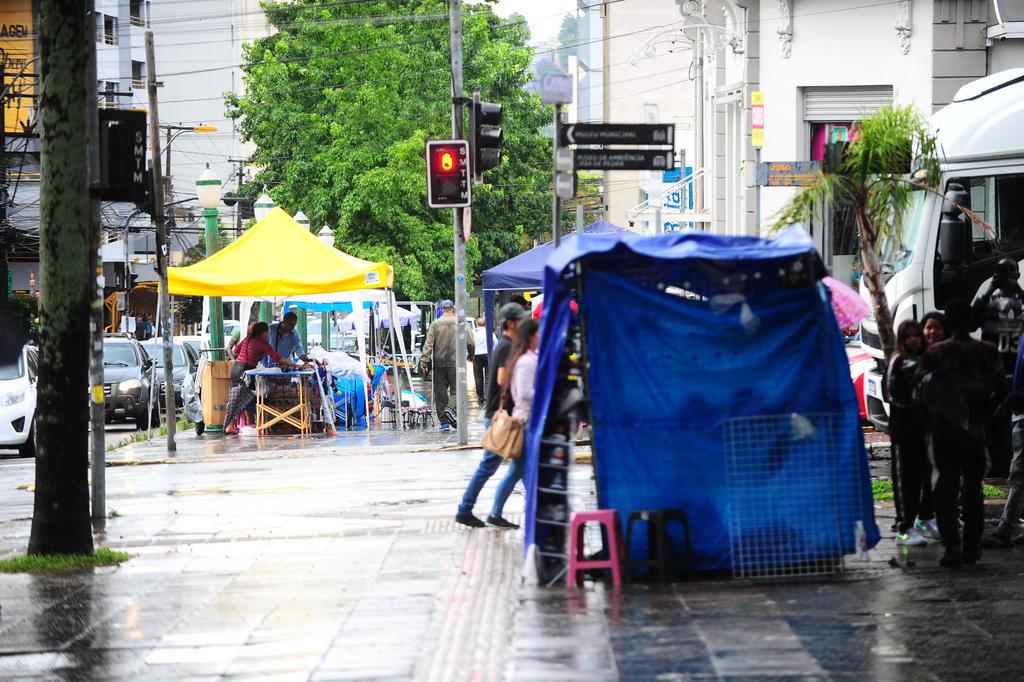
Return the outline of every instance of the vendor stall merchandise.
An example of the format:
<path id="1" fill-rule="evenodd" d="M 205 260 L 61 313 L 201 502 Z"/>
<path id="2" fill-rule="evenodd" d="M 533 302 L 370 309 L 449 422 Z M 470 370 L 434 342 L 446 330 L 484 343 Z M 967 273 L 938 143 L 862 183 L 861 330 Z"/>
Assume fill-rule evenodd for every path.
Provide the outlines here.
<path id="1" fill-rule="evenodd" d="M 252 298 L 262 300 L 342 292 L 355 290 L 386 289 L 393 284 L 393 270 L 387 263 L 366 261 L 352 256 L 323 243 L 280 208 L 275 208 L 234 242 L 200 262 L 187 267 L 173 267 L 168 269 L 169 290 L 171 294 Z"/>
<path id="2" fill-rule="evenodd" d="M 665 512 L 661 518 L 683 520 L 667 525 L 668 548 L 694 572 L 730 571 L 740 577 L 767 577 L 841 569 L 843 557 L 878 542 L 866 454 L 841 334 L 834 317 L 823 266 L 805 229 L 795 225 L 772 239 L 732 238 L 694 232 L 647 237 L 636 235 L 581 235 L 552 254 L 545 269 L 543 322 L 535 400 L 526 435 L 526 543 L 529 573 L 535 566 L 544 581 L 558 580 L 566 569 L 571 513 L 566 487 L 581 387 L 585 387 L 592 431 L 598 507 L 617 510 L 620 519 L 653 518 L 650 512 Z M 633 533 L 625 562 L 643 562 L 650 550 L 644 533 Z M 573 298 L 579 302 L 579 314 L 570 309 Z"/>

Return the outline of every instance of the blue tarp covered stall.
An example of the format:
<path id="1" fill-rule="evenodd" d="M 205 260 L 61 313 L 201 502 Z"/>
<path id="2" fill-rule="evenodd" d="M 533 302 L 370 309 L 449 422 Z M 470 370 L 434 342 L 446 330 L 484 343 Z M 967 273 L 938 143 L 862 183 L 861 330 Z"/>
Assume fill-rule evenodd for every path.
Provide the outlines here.
<path id="1" fill-rule="evenodd" d="M 752 574 L 772 564 L 833 558 L 855 552 L 860 535 L 868 548 L 878 541 L 865 449 L 842 337 L 831 309 L 828 290 L 819 280 L 826 273 L 805 229 L 795 225 L 772 239 L 734 238 L 691 232 L 648 237 L 630 234 L 580 236 L 553 253 L 545 269 L 545 301 L 535 399 L 527 433 L 527 504 L 526 547 L 552 548 L 565 527 L 545 520 L 559 517 L 548 492 L 548 445 L 541 440 L 558 423 L 555 408 L 566 388 L 564 356 L 570 325 L 581 322 L 593 432 L 594 463 L 599 507 L 617 509 L 623 521 L 632 510 L 682 509 L 689 518 L 693 570 L 735 570 L 743 563 Z M 627 550 L 635 559 L 646 553 L 646 537 L 640 537 Z M 683 530 L 672 526 L 670 539 L 677 549 L 684 547 Z M 581 316 L 574 321 L 568 301 L 577 297 Z M 557 568 L 557 559 L 547 559 L 540 569 Z"/>
<path id="2" fill-rule="evenodd" d="M 494 325 L 493 314 L 497 293 L 501 291 L 521 291 L 538 290 L 543 287 L 545 264 L 554 251 L 553 241 L 535 247 L 483 272 L 482 277 L 487 335 L 489 346 L 493 337 Z M 614 234 L 629 233 L 625 229 L 602 220 L 583 227 L 583 234 Z M 561 244 L 566 245 L 574 242 L 579 234 L 573 233 L 562 238 Z"/>

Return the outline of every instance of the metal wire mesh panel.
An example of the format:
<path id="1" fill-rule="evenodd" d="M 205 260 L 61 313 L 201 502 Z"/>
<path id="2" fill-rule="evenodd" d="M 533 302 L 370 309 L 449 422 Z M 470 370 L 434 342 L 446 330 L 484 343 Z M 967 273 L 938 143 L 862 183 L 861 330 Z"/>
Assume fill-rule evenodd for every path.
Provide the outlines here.
<path id="1" fill-rule="evenodd" d="M 726 464 L 728 519 L 733 575 L 740 578 L 780 578 L 832 573 L 842 569 L 843 533 L 853 536 L 854 528 L 842 528 L 835 459 L 837 428 L 841 421 L 840 415 L 829 413 L 812 413 L 735 418 L 725 423 L 723 436 Z"/>

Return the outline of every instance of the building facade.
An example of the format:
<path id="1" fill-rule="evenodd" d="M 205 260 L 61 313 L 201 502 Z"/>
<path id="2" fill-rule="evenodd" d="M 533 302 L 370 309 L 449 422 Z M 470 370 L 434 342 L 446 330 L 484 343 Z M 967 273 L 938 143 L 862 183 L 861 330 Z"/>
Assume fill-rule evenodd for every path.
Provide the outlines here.
<path id="1" fill-rule="evenodd" d="M 246 161 L 251 149 L 242 142 L 234 121 L 227 119 L 224 94 L 243 92 L 242 66 L 244 62 L 243 44 L 270 34 L 270 28 L 258 0 L 209 0 L 199 3 L 170 0 L 152 0 L 152 23 L 154 31 L 158 77 L 161 83 L 159 106 L 162 123 L 183 128 L 198 126 L 215 127 L 215 131 L 168 130 L 164 132 L 164 146 L 169 148 L 169 161 L 164 159 L 169 191 L 168 201 L 176 201 L 195 195 L 195 181 L 207 163 L 222 181 L 226 193 L 237 189 L 240 170 L 243 181 L 250 177 Z M 185 202 L 177 213 L 178 222 L 188 222 L 198 214 L 196 202 Z M 221 207 L 222 220 L 226 226 L 237 225 L 237 208 Z"/>
<path id="2" fill-rule="evenodd" d="M 629 2 L 594 4 L 581 10 L 580 21 L 587 24 L 588 37 L 581 42 L 580 92 L 577 107 L 579 119 L 585 122 L 670 124 L 674 126 L 678 166 L 693 166 L 693 81 L 686 76 L 692 69 L 692 45 L 681 30 L 682 18 L 673 0 L 649 0 L 643 3 Z M 616 171 L 603 173 L 602 189 L 607 221 L 644 233 L 656 233 L 659 229 L 672 231 L 681 227 L 679 212 L 690 197 L 680 198 L 677 186 L 682 173 L 678 168 L 676 172 L 649 171 Z M 584 68 L 583 59 L 598 66 Z M 597 45 L 602 49 L 599 57 L 595 54 Z"/>

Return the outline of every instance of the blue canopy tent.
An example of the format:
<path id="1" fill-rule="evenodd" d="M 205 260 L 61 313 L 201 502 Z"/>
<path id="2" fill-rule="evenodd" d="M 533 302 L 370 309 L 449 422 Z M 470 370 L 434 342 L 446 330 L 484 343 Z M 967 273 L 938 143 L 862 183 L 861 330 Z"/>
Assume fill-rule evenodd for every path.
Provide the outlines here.
<path id="1" fill-rule="evenodd" d="M 554 251 L 553 242 L 548 242 L 535 247 L 483 272 L 482 283 L 484 294 L 485 315 L 488 343 L 490 347 L 494 326 L 493 314 L 497 293 L 501 291 L 521 291 L 538 290 L 543 287 L 545 264 Z M 583 235 L 629 233 L 625 229 L 602 220 L 583 227 Z M 573 243 L 577 237 L 577 232 L 562 237 L 561 244 L 566 245 Z"/>
<path id="2" fill-rule="evenodd" d="M 552 434 L 573 432 L 556 407 L 572 383 L 565 378 L 566 345 L 571 325 L 580 324 L 592 425 L 598 506 L 617 509 L 624 519 L 632 510 L 683 509 L 689 520 L 692 567 L 697 572 L 744 568 L 751 574 L 789 562 L 836 559 L 879 541 L 858 410 L 842 340 L 822 278 L 826 273 L 804 228 L 795 225 L 770 240 L 687 232 L 647 237 L 633 234 L 583 235 L 554 252 L 545 267 L 545 302 L 535 398 L 526 436 L 526 546 L 539 548 L 541 574 L 556 575 L 561 561 L 550 554 L 564 540 L 567 497 L 553 486 Z M 646 553 L 646 538 L 636 538 L 627 550 L 635 559 Z M 686 545 L 681 527 L 672 526 L 669 539 L 677 549 Z M 574 319 L 568 301 L 576 295 L 581 315 Z"/>

